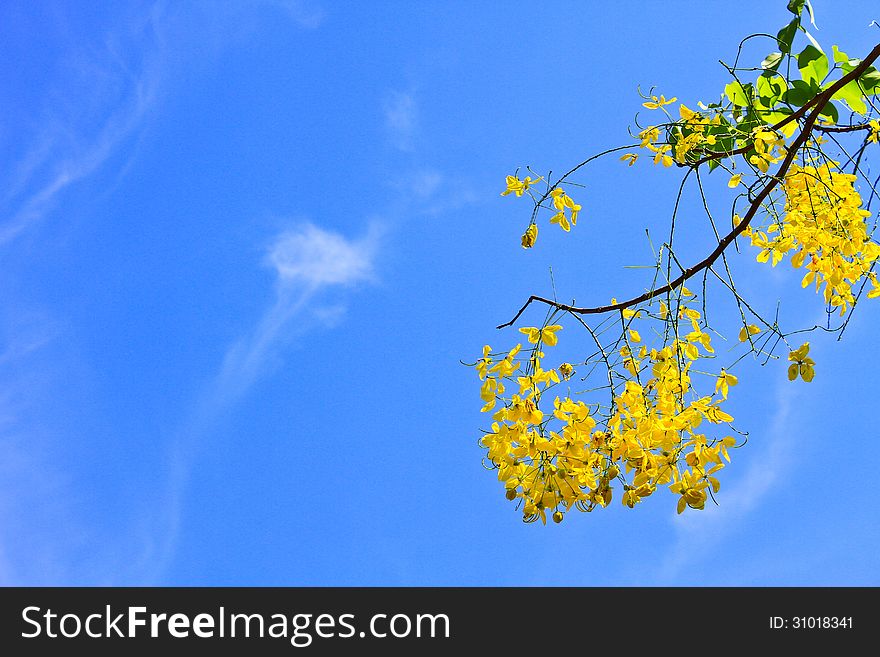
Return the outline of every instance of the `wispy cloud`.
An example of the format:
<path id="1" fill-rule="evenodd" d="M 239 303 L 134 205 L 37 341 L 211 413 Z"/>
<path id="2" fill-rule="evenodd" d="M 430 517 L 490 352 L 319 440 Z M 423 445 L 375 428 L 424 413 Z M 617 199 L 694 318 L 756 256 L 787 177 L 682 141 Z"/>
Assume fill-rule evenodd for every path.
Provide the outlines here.
<path id="1" fill-rule="evenodd" d="M 410 92 L 394 91 L 386 98 L 383 104 L 385 126 L 392 144 L 397 148 L 403 151 L 413 151 L 418 124 L 418 108 L 414 94 Z"/>
<path id="2" fill-rule="evenodd" d="M 370 280 L 378 233 L 374 230 L 358 241 L 307 224 L 280 233 L 267 249 L 265 263 L 275 274 L 274 300 L 248 335 L 230 346 L 218 370 L 177 436 L 169 477 L 144 493 L 144 508 L 104 529 L 90 521 L 88 481 L 77 479 L 76 469 L 57 458 L 59 444 L 79 441 L 75 426 L 64 436 L 56 424 L 39 422 L 48 415 L 39 399 L 49 395 L 58 378 L 75 379 L 57 363 L 58 352 L 66 352 L 55 321 L 21 322 L 25 313 L 7 297 L 0 304 L 0 508 L 0 585 L 154 583 L 172 555 L 180 501 L 191 465 L 208 428 L 278 360 L 285 338 L 304 330 L 303 322 L 314 309 L 316 324 L 340 321 L 345 306 L 319 307 L 321 291 L 329 287 L 347 287 Z M 105 33 L 85 40 L 73 33 L 68 49 L 58 56 L 65 61 L 64 74 L 37 91 L 45 106 L 33 108 L 32 122 L 0 134 L 9 157 L 0 184 L 0 248 L 9 245 L 43 221 L 52 220 L 72 188 L 113 165 L 123 169 L 160 99 L 168 92 L 169 75 L 193 64 L 192 58 L 178 56 L 188 47 L 201 54 L 191 28 L 193 21 L 216 37 L 208 57 L 216 56 L 239 31 L 239 16 L 278 14 L 279 8 L 302 29 L 315 29 L 322 21 L 322 12 L 313 2 L 292 0 L 219 7 L 216 3 L 175 5 L 161 1 L 132 10 Z M 174 504 L 159 517 L 151 514 L 154 500 L 166 493 Z"/>
<path id="3" fill-rule="evenodd" d="M 238 341 L 228 349 L 221 368 L 200 413 L 210 418 L 245 392 L 261 374 L 279 340 L 291 326 L 293 318 L 302 316 L 323 289 L 335 286 L 348 287 L 374 279 L 373 263 L 380 229 L 374 225 L 365 237 L 351 241 L 340 235 L 307 223 L 281 233 L 273 241 L 266 254 L 265 262 L 275 273 L 275 300 L 261 318 L 252 334 Z M 325 314 L 325 309 L 319 308 L 319 312 Z"/>
<path id="4" fill-rule="evenodd" d="M 264 263 L 275 272 L 275 300 L 265 311 L 251 332 L 228 347 L 218 370 L 195 405 L 189 418 L 173 441 L 167 498 L 157 534 L 163 537 L 161 547 L 153 557 L 152 579 L 159 579 L 173 557 L 182 516 L 182 506 L 190 471 L 210 431 L 269 369 L 269 365 L 280 362 L 278 353 L 286 340 L 301 334 L 310 328 L 306 321 L 312 313 L 321 324 L 339 319 L 345 308 L 338 304 L 328 309 L 319 305 L 322 291 L 335 287 L 349 288 L 375 280 L 374 263 L 381 232 L 377 224 L 372 225 L 364 237 L 349 240 L 340 234 L 306 223 L 278 234 L 267 250 Z"/>
<path id="5" fill-rule="evenodd" d="M 161 74 L 160 57 L 156 46 L 152 12 L 147 12 L 124 32 L 107 33 L 99 47 L 78 50 L 75 45 L 63 54 L 70 67 L 67 77 L 56 79 L 44 90 L 47 106 L 34 108 L 37 114 L 46 113 L 36 133 L 24 131 L 23 155 L 7 177 L 8 184 L 0 190 L 0 246 L 11 241 L 44 218 L 56 205 L 57 199 L 64 190 L 96 172 L 140 126 L 155 100 Z M 86 111 L 70 111 L 84 106 Z"/>
<path id="6" fill-rule="evenodd" d="M 352 285 L 372 278 L 372 263 L 379 230 L 374 226 L 366 238 L 356 241 L 349 241 L 340 235 L 323 230 L 311 224 L 307 224 L 299 228 L 281 233 L 270 249 L 266 260 L 276 271 L 279 288 L 285 290 L 290 288 L 312 290 L 331 285 Z"/>
<path id="7" fill-rule="evenodd" d="M 40 366 L 59 330 L 46 317 L 24 312 L 22 317 L 8 317 L 0 312 L 0 333 L 4 346 L 0 359 L 0 466 L 0 585 L 45 584 L 67 580 L 65 552 L 73 552 L 84 531 L 69 511 L 67 482 L 51 453 L 52 442 L 38 422 L 29 423 L 27 417 L 34 414 L 33 397 L 45 386 L 46 373 Z"/>
<path id="8" fill-rule="evenodd" d="M 179 6 L 160 0 L 126 15 L 104 36 L 78 35 L 59 56 L 64 73 L 49 81 L 39 95 L 44 101 L 31 112 L 38 127 L 15 126 L 20 144 L 0 144 L 9 152 L 20 153 L 11 170 L 1 172 L 4 182 L 0 186 L 0 247 L 11 242 L 29 228 L 37 225 L 58 206 L 58 201 L 68 189 L 95 174 L 115 155 L 119 154 L 143 127 L 165 89 L 168 70 L 192 61 L 194 52 L 201 58 L 212 58 L 241 37 L 240 33 L 258 17 L 281 12 L 301 29 L 315 30 L 324 22 L 324 10 L 312 0 L 270 0 L 221 4 L 205 2 Z M 198 25 L 198 45 L 191 44 L 194 25 Z"/>
<path id="9" fill-rule="evenodd" d="M 422 118 L 416 92 L 395 90 L 387 94 L 381 102 L 383 120 L 388 142 L 400 152 L 395 159 L 399 161 L 389 167 L 390 173 L 386 179 L 388 186 L 396 192 L 395 213 L 409 217 L 416 215 L 434 217 L 451 213 L 464 207 L 474 205 L 483 196 L 475 191 L 472 180 L 459 174 L 451 174 L 440 169 L 423 155 L 426 136 L 423 132 L 421 124 Z"/>

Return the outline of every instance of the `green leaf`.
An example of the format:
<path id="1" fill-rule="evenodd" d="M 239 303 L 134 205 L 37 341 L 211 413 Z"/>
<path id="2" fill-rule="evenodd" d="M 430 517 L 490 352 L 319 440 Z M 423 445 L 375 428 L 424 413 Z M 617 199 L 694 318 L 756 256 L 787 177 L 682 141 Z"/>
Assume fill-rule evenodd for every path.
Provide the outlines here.
<path id="1" fill-rule="evenodd" d="M 836 45 L 832 46 L 833 58 L 836 63 L 839 64 L 841 69 L 845 74 L 848 73 L 862 61 L 857 58 L 851 58 L 844 52 L 838 49 Z"/>
<path id="2" fill-rule="evenodd" d="M 805 0 L 790 0 L 787 5 L 788 11 L 797 16 L 801 15 L 805 2 Z"/>
<path id="3" fill-rule="evenodd" d="M 829 66 L 827 56 L 813 45 L 807 45 L 804 49 L 798 56 L 797 60 L 802 79 L 806 82 L 820 84 L 828 74 Z"/>
<path id="4" fill-rule="evenodd" d="M 814 97 L 818 91 L 818 87 L 815 87 L 801 80 L 792 81 L 792 87 L 785 92 L 782 99 L 786 102 L 797 107 L 801 107 Z"/>
<path id="5" fill-rule="evenodd" d="M 867 113 L 867 106 L 863 99 L 862 91 L 856 80 L 852 80 L 839 90 L 832 96 L 832 100 L 841 100 L 847 104 L 854 112 L 861 114 Z"/>
<path id="6" fill-rule="evenodd" d="M 734 136 L 729 136 L 716 141 L 716 150 L 719 152 L 723 152 L 727 153 L 733 150 L 736 146 L 736 142 Z"/>
<path id="7" fill-rule="evenodd" d="M 708 161 L 708 168 L 710 172 L 719 166 L 719 162 L 717 159 L 713 159 Z"/>
<path id="8" fill-rule="evenodd" d="M 800 18 L 795 18 L 787 25 L 780 30 L 777 35 L 777 39 L 780 50 L 784 53 L 790 53 L 793 40 L 800 22 Z"/>
<path id="9" fill-rule="evenodd" d="M 724 92 L 727 97 L 734 105 L 744 107 L 748 106 L 750 104 L 749 100 L 752 95 L 752 85 L 747 83 L 748 84 L 743 85 L 737 81 L 733 81 L 725 86 Z"/>
<path id="10" fill-rule="evenodd" d="M 767 108 L 772 108 L 780 98 L 786 89 L 784 81 L 779 75 L 771 72 L 765 72 L 756 80 L 756 89 L 760 104 Z"/>
<path id="11" fill-rule="evenodd" d="M 866 72 L 859 77 L 859 83 L 861 87 L 866 95 L 872 95 L 880 93 L 880 74 L 875 67 L 869 67 Z"/>
<path id="12" fill-rule="evenodd" d="M 831 102 L 827 102 L 824 106 L 820 111 L 820 115 L 824 116 L 828 118 L 834 123 L 838 123 L 838 111 L 836 107 Z"/>
<path id="13" fill-rule="evenodd" d="M 754 109 L 750 107 L 746 111 L 744 119 L 740 121 L 737 125 L 738 130 L 747 134 L 751 133 L 753 129 L 763 124 L 763 121 L 754 110 Z"/>
<path id="14" fill-rule="evenodd" d="M 765 70 L 776 71 L 783 58 L 783 53 L 779 52 L 773 52 L 768 54 L 761 63 L 761 68 Z"/>

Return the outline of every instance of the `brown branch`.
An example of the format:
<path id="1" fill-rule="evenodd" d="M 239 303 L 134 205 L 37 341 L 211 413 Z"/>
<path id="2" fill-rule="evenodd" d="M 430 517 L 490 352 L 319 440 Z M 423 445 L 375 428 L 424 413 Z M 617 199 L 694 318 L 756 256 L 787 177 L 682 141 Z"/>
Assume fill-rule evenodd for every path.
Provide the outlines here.
<path id="1" fill-rule="evenodd" d="M 837 91 L 853 79 L 858 78 L 880 55 L 879 43 L 860 64 L 830 87 L 809 101 L 799 112 L 814 107 L 806 119 L 799 135 L 792 143 L 780 167 L 755 197 L 739 224 L 719 241 L 718 245 L 708 256 L 698 263 L 686 269 L 676 279 L 665 285 L 623 302 L 594 307 L 578 307 L 561 303 L 536 295 L 530 297 L 511 320 L 496 327 L 500 329 L 514 324 L 532 302 L 540 302 L 557 309 L 577 314 L 599 314 L 624 309 L 646 301 L 675 289 L 697 273 L 711 266 L 726 249 L 748 226 L 763 202 L 774 188 L 783 180 L 799 149 L 810 138 L 815 123 L 823 107 Z M 773 126 L 773 130 L 795 118 L 794 113 L 785 120 Z"/>
<path id="2" fill-rule="evenodd" d="M 821 132 L 832 133 L 843 133 L 861 130 L 870 130 L 871 126 L 866 123 L 864 124 L 860 124 L 845 126 L 821 126 L 823 125 L 814 126 L 814 129 Z"/>

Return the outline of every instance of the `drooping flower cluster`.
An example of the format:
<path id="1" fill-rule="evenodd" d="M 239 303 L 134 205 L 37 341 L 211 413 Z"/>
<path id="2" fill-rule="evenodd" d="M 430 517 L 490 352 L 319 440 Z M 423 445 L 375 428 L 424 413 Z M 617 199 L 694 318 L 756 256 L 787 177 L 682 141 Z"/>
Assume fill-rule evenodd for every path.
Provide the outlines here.
<path id="1" fill-rule="evenodd" d="M 677 496 L 677 510 L 701 509 L 720 487 L 718 473 L 730 460 L 729 449 L 737 446 L 729 413 L 721 408 L 739 379 L 728 368 L 705 365 L 716 355 L 708 327 L 683 283 L 701 272 L 704 296 L 711 273 L 734 295 L 742 322 L 735 348 L 772 359 L 780 343 L 788 349 L 788 379 L 812 382 L 816 372 L 808 341 L 795 348 L 779 324 L 738 295 L 728 263 L 728 248 L 740 234 L 758 248 L 757 260 L 775 266 L 788 255 L 794 267 L 806 269 L 801 286 L 822 289 L 828 308 L 846 315 L 869 282 L 867 297 L 880 297 L 880 283 L 874 270 L 880 255 L 857 184 L 857 172 L 869 186 L 867 146 L 880 143 L 875 96 L 880 95 L 880 75 L 870 62 L 848 57 L 835 46 L 830 59 L 813 40 L 798 54 L 792 47 L 805 3 L 789 2 L 787 8 L 796 17 L 773 38 L 773 51 L 755 68 L 735 66 L 719 100 L 693 110 L 671 97 L 643 94 L 643 106 L 663 118 L 646 127 L 637 122 L 640 152 L 625 152 L 619 159 L 632 167 L 646 150 L 655 165 L 686 168 L 695 177 L 718 248 L 697 264 L 686 268 L 673 250 L 673 234 L 684 182 L 676 200 L 669 240 L 660 248 L 652 290 L 625 303 L 579 308 L 532 295 L 513 321 L 534 301 L 550 306 L 550 317 L 542 326 L 519 328 L 528 341 L 502 353 L 486 346 L 476 367 L 481 381 L 482 410 L 492 414 L 491 429 L 480 439 L 490 464 L 526 521 L 560 522 L 571 508 L 587 511 L 608 506 L 615 497 L 631 509 L 663 486 Z M 550 210 L 550 222 L 569 232 L 582 208 L 566 194 L 573 173 L 603 154 L 636 149 L 625 145 L 587 159 L 555 181 L 509 176 L 502 195 L 529 196 L 535 207 L 520 243 L 528 250 L 537 242 L 539 213 Z M 546 351 L 557 346 L 561 325 L 552 322 L 563 312 L 573 313 L 591 337 L 585 360 L 559 358 L 548 368 Z M 726 170 L 728 188 L 735 190 L 732 233 L 722 234 L 705 193 L 700 171 Z M 842 168 L 822 148 L 825 133 L 848 156 L 842 133 L 857 134 L 865 140 Z M 748 227 L 736 212 L 739 202 L 747 203 Z M 849 112 L 849 124 L 837 125 L 840 106 Z M 585 317 L 604 317 L 589 325 Z M 541 194 L 531 189 L 542 181 Z"/>
<path id="2" fill-rule="evenodd" d="M 824 285 L 824 301 L 843 315 L 855 301 L 853 290 L 865 276 L 871 281 L 873 287 L 868 297 L 880 296 L 880 285 L 871 269 L 880 255 L 880 245 L 873 241 L 866 220 L 871 213 L 864 209 L 861 197 L 854 187 L 856 176 L 840 172 L 832 162 L 819 166 L 792 166 L 784 180 L 785 207 L 783 216 L 760 228 L 749 227 L 744 232 L 760 250 L 757 256 L 759 262 L 769 262 L 774 266 L 791 252 L 791 264 L 796 268 L 804 267 L 807 271 L 802 281 L 803 288 L 814 283 L 817 291 Z"/>
<path id="3" fill-rule="evenodd" d="M 728 449 L 737 443 L 733 436 L 711 436 L 713 427 L 731 422 L 733 418 L 720 407 L 737 378 L 724 370 L 716 377 L 713 394 L 700 395 L 692 383 L 692 364 L 714 352 L 697 310 L 681 303 L 675 315 L 661 302 L 658 314 L 646 316 L 660 322 L 669 335 L 655 347 L 649 348 L 632 324 L 646 312 L 626 310 L 621 317 L 626 326 L 612 366 L 611 404 L 587 403 L 569 390 L 560 390 L 577 371 L 570 362 L 545 370 L 545 349 L 556 345 L 561 325 L 523 328 L 529 347 L 519 344 L 507 353 L 493 354 L 489 346 L 484 347 L 483 358 L 475 365 L 482 382 L 483 412 L 494 411 L 492 427 L 480 440 L 506 491 L 507 499 L 518 501 L 526 521 L 551 518 L 558 523 L 572 507 L 587 512 L 612 502 L 615 487 L 622 486 L 621 503 L 631 508 L 664 485 L 677 495 L 679 514 L 687 507 L 701 509 L 720 485 L 716 475 L 729 459 Z"/>

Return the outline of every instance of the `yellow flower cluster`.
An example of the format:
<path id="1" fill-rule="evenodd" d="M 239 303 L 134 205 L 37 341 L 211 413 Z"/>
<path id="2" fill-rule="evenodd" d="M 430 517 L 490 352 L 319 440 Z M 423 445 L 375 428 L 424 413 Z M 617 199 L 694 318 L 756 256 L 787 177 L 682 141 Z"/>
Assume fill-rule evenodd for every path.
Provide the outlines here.
<path id="1" fill-rule="evenodd" d="M 805 342 L 802 346 L 790 353 L 788 359 L 793 363 L 789 366 L 788 373 L 789 380 L 793 381 L 799 376 L 806 382 L 811 382 L 815 376 L 814 367 L 815 363 L 812 358 L 808 357 L 810 347 L 809 342 Z"/>
<path id="2" fill-rule="evenodd" d="M 824 285 L 824 299 L 832 308 L 839 308 L 841 316 L 855 302 L 853 287 L 866 276 L 873 285 L 868 297 L 880 296 L 880 285 L 871 269 L 880 254 L 880 246 L 872 240 L 866 220 L 870 213 L 862 208 L 862 199 L 853 186 L 856 176 L 839 172 L 832 163 L 819 166 L 792 166 L 784 181 L 784 191 L 786 199 L 784 216 L 763 229 L 748 228 L 743 233 L 751 238 L 751 243 L 761 249 L 757 256 L 759 262 L 770 262 L 774 266 L 792 251 L 791 263 L 796 269 L 805 266 L 807 271 L 802 281 L 803 288 L 815 282 L 817 292 Z"/>
<path id="3" fill-rule="evenodd" d="M 564 192 L 562 188 L 557 187 L 550 191 L 553 205 L 557 212 L 550 219 L 550 223 L 558 224 L 564 231 L 569 232 L 572 225 L 576 225 L 578 216 L 581 206 L 577 204 Z"/>
<path id="4" fill-rule="evenodd" d="M 699 427 L 729 423 L 734 419 L 719 406 L 738 379 L 722 369 L 712 395 L 698 396 L 691 382 L 691 367 L 695 360 L 713 352 L 710 336 L 700 327 L 698 311 L 681 305 L 674 320 L 665 305 L 661 304 L 661 322 L 675 326 L 675 336 L 660 348 L 648 348 L 636 330 L 628 329 L 619 350 L 622 384 L 614 388 L 611 406 L 590 405 L 567 394 L 547 393 L 575 374 L 575 366 L 564 362 L 555 369 L 544 369 L 544 348 L 556 345 L 561 325 L 521 328 L 531 347 L 526 349 L 520 344 L 507 353 L 493 355 L 489 346 L 484 347 L 483 358 L 475 365 L 482 382 L 483 411 L 494 410 L 492 427 L 481 440 L 510 501 L 518 501 L 526 521 L 551 519 L 559 523 L 572 506 L 584 512 L 610 504 L 616 483 L 622 486 L 621 503 L 631 508 L 664 485 L 678 496 L 678 513 L 689 507 L 702 510 L 710 492 L 717 492 L 720 484 L 716 476 L 730 458 L 727 450 L 736 444 L 734 437 L 711 438 Z M 690 324 L 693 330 L 677 338 L 680 326 Z M 542 400 L 552 397 L 552 409 L 542 409 Z M 640 313 L 630 311 L 623 316 L 638 319 Z M 505 389 L 512 386 L 510 397 L 504 395 Z"/>
<path id="5" fill-rule="evenodd" d="M 656 126 L 651 126 L 639 132 L 640 146 L 654 153 L 653 162 L 669 168 L 676 162 L 683 164 L 687 163 L 688 154 L 708 146 L 716 145 L 717 137 L 707 132 L 709 127 L 721 125 L 721 114 L 715 113 L 710 119 L 682 104 L 679 107 L 680 119 L 671 125 L 669 131 L 670 143 L 660 143 L 660 129 Z M 653 96 L 651 101 L 642 104 L 649 109 L 658 109 L 675 101 L 675 97 L 667 102 L 661 95 L 662 103 Z M 632 166 L 639 156 L 634 153 L 628 153 L 619 158 Z"/>
<path id="6" fill-rule="evenodd" d="M 501 194 L 501 196 L 506 196 L 512 193 L 519 197 L 523 196 L 524 193 L 528 191 L 530 187 L 538 183 L 542 178 L 540 177 L 533 180 L 529 175 L 522 180 L 515 176 L 508 175 L 506 178 L 506 188 Z"/>
<path id="7" fill-rule="evenodd" d="M 660 136 L 660 131 L 658 127 L 654 126 L 650 126 L 639 133 L 640 142 L 640 146 L 654 152 L 653 164 L 661 164 L 665 167 L 671 167 L 674 162 L 673 158 L 668 152 L 672 149 L 671 145 L 663 143 L 658 143 Z M 627 154 L 621 157 L 621 159 L 629 162 L 630 166 L 634 163 L 638 156 L 637 154 Z"/>
<path id="8" fill-rule="evenodd" d="M 759 170 L 763 173 L 767 173 L 770 165 L 781 161 L 787 153 L 784 140 L 782 137 L 773 131 L 765 128 L 759 128 L 754 131 L 752 135 L 753 139 L 753 146 L 754 154 L 749 156 L 748 161 Z"/>
<path id="9" fill-rule="evenodd" d="M 670 168 L 674 163 L 685 164 L 696 161 L 708 153 L 714 153 L 719 136 L 735 137 L 752 145 L 746 156 L 747 161 L 762 173 L 768 173 L 769 165 L 781 160 L 786 154 L 784 138 L 766 127 L 755 128 L 750 135 L 738 134 L 734 127 L 732 132 L 717 129 L 725 123 L 720 109 L 710 110 L 711 117 L 679 104 L 679 119 L 666 125 L 667 131 L 666 141 L 660 141 L 661 133 L 660 126 L 650 126 L 639 133 L 640 146 L 654 153 L 653 162 Z M 649 109 L 661 109 L 675 100 L 666 101 L 662 96 L 662 102 L 653 96 L 651 101 L 642 104 Z M 638 154 L 628 153 L 619 158 L 632 166 L 638 158 Z M 730 180 L 730 187 L 736 187 L 742 178 L 742 174 L 737 174 Z"/>

